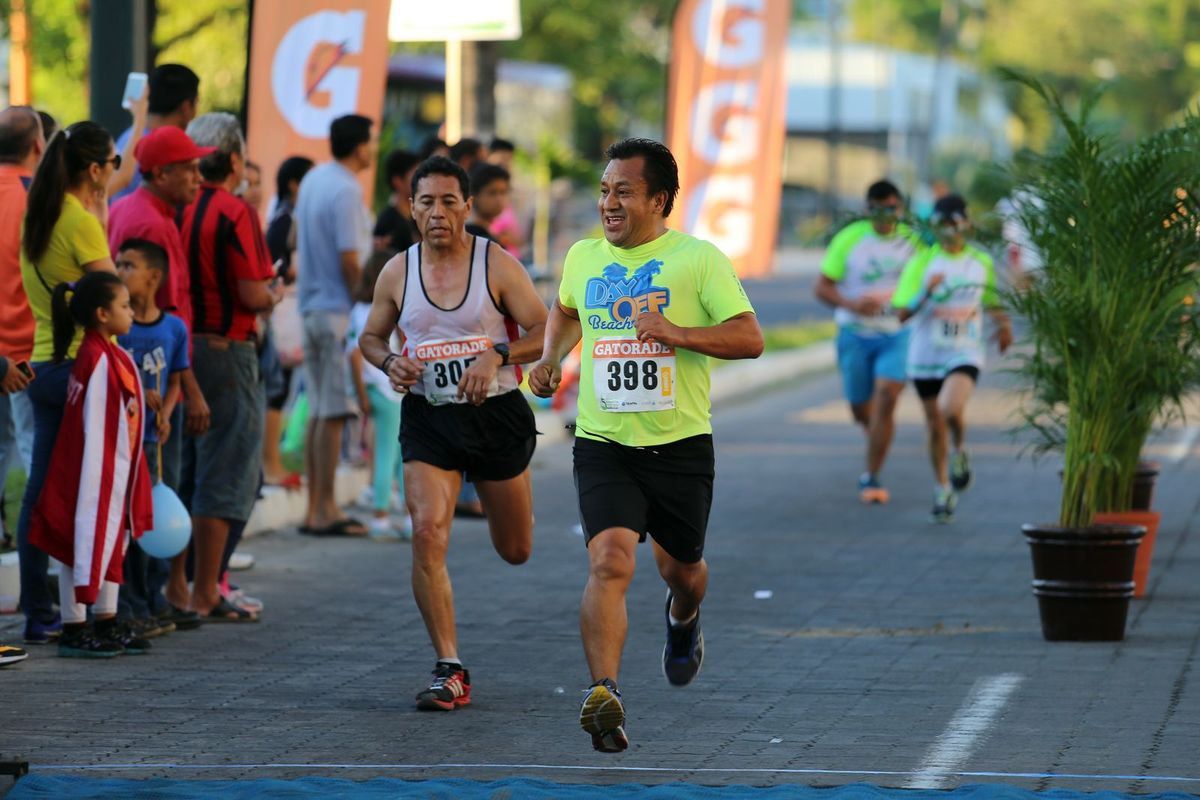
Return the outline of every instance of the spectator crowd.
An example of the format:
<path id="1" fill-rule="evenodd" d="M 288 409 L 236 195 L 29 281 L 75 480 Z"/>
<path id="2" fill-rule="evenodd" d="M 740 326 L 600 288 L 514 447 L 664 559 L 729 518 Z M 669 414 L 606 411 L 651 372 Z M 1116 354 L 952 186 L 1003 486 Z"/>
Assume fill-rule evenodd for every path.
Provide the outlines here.
<path id="1" fill-rule="evenodd" d="M 239 118 L 225 112 L 198 113 L 201 79 L 187 66 L 165 63 L 151 72 L 146 96 L 132 103 L 132 124 L 118 136 L 89 120 L 63 126 L 33 107 L 15 106 L 0 111 L 0 480 L 17 468 L 27 476 L 18 519 L 4 519 L 5 541 L 18 549 L 25 645 L 56 644 L 62 656 L 103 658 L 147 652 L 157 637 L 214 623 L 256 623 L 265 605 L 231 582 L 231 570 L 252 560 L 236 550 L 263 492 L 305 490 L 307 503 L 300 532 L 315 536 L 367 536 L 404 541 L 409 536 L 398 441 L 400 400 L 382 373 L 364 362 L 357 346 L 381 269 L 388 260 L 419 241 L 409 197 L 413 174 L 425 158 L 443 154 L 468 171 L 473 206 L 467 230 L 492 239 L 519 258 L 525 250 L 522 222 L 509 201 L 514 144 L 465 138 L 451 145 L 431 136 L 418 151 L 391 150 L 380 166 L 390 194 L 374 219 L 365 202 L 362 178 L 374 175 L 379 149 L 377 122 L 359 114 L 340 117 L 329 126 L 329 160 L 319 163 L 298 155 L 284 160 L 271 181 L 251 159 Z M 155 525 L 150 487 L 158 483 L 176 493 L 190 516 L 191 540 L 177 555 L 164 560 L 141 548 L 136 536 Z M 344 512 L 335 495 L 338 466 L 347 459 L 369 462 L 373 479 L 358 501 L 371 515 L 365 524 Z M 479 515 L 479 501 L 465 482 L 460 512 Z M 25 658 L 23 648 L 0 644 L 0 666 Z"/>

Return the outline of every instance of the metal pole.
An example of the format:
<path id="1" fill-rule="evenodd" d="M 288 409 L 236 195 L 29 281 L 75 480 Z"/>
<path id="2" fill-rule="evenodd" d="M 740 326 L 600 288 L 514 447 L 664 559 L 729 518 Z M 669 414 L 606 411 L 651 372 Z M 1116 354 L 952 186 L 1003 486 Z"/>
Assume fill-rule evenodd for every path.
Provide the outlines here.
<path id="1" fill-rule="evenodd" d="M 831 222 L 836 218 L 838 207 L 839 185 L 840 179 L 838 165 L 840 151 L 841 121 L 841 50 L 839 28 L 841 9 L 840 0 L 828 0 L 828 25 L 830 64 L 828 152 L 828 162 L 827 173 L 828 185 L 826 197 L 827 212 Z"/>
<path id="2" fill-rule="evenodd" d="M 90 87 L 90 119 L 104 127 L 116 137 L 129 123 L 129 114 L 121 105 L 126 78 L 134 66 L 134 52 L 137 48 L 135 33 L 135 6 L 127 0 L 93 0 L 91 4 L 91 45 L 89 63 Z"/>
<path id="3" fill-rule="evenodd" d="M 938 47 L 932 84 L 930 88 L 930 109 L 928 117 L 928 129 L 924 138 L 919 167 L 921 172 L 920 177 L 925 180 L 932 180 L 934 141 L 938 127 L 941 123 L 940 104 L 940 93 L 944 86 L 943 75 L 950 51 L 957 38 L 959 19 L 958 0 L 942 0 L 939 21 Z"/>
<path id="4" fill-rule="evenodd" d="M 446 103 L 445 138 L 448 143 L 452 144 L 458 141 L 463 134 L 462 42 L 458 40 L 447 40 L 446 45 L 445 95 Z"/>

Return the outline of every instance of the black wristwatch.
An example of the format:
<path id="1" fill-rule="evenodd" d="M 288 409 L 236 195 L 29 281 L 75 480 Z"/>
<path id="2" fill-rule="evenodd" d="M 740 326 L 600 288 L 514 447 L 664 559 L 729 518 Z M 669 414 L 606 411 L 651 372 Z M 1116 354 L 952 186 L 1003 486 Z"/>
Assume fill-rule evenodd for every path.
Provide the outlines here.
<path id="1" fill-rule="evenodd" d="M 510 349 L 508 343 L 497 343 L 491 348 L 502 357 L 502 362 L 501 366 L 508 366 L 510 354 Z"/>

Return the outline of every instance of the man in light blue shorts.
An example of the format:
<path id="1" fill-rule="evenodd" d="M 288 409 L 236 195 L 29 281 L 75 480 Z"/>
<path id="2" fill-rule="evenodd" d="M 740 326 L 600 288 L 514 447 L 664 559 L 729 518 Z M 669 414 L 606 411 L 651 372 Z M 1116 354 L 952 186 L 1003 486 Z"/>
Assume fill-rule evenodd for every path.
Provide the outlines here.
<path id="1" fill-rule="evenodd" d="M 838 327 L 837 354 L 846 397 L 856 422 L 863 427 L 867 437 L 866 471 L 859 477 L 859 495 L 862 503 L 888 503 L 889 495 L 878 479 L 895 432 L 894 411 L 905 384 L 909 334 L 891 310 L 891 300 L 904 265 L 923 247 L 911 228 L 900 222 L 904 209 L 902 196 L 895 185 L 883 179 L 871 185 L 867 193 L 868 218 L 856 221 L 843 228 L 833 239 L 823 261 L 815 293 L 817 298 L 834 308 Z"/>

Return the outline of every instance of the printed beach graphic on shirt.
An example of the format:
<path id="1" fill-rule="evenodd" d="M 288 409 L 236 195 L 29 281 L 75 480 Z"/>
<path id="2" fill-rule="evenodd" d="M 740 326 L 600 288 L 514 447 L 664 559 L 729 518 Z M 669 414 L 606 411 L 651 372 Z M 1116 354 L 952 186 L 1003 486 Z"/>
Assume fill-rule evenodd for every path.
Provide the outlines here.
<path id="1" fill-rule="evenodd" d="M 670 304 L 670 292 L 668 288 L 654 285 L 654 276 L 660 274 L 664 262 L 652 259 L 636 269 L 631 276 L 627 267 L 616 263 L 610 264 L 603 269 L 603 276 L 589 279 L 586 286 L 585 309 L 607 309 L 608 317 L 595 313 L 588 317 L 588 324 L 595 330 L 634 330 L 636 317 L 643 311 L 663 313 Z"/>

